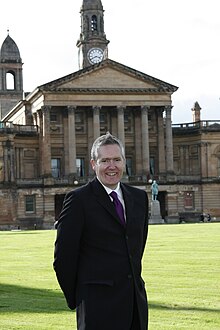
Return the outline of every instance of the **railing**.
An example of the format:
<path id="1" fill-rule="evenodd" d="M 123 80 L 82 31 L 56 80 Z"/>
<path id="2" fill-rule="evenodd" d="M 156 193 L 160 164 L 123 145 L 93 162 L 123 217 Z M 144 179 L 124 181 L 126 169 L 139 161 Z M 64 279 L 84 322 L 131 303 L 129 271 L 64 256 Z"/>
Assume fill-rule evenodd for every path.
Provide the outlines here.
<path id="1" fill-rule="evenodd" d="M 15 180 L 18 185 L 42 185 L 43 183 L 43 179 L 41 178 L 36 178 L 31 179 L 17 179 Z"/>
<path id="2" fill-rule="evenodd" d="M 59 178 L 55 178 L 51 176 L 49 177 L 44 178 L 40 178 L 20 179 L 16 179 L 15 182 L 17 185 L 22 186 L 27 186 L 32 185 L 36 186 L 43 185 L 49 186 L 64 185 L 70 185 L 75 186 L 87 183 L 89 179 L 88 177 L 80 178 L 63 177 Z"/>
<path id="3" fill-rule="evenodd" d="M 2 131 L 8 133 L 37 133 L 38 131 L 38 126 L 36 125 L 24 125 L 14 124 L 11 122 L 0 122 L 0 131 Z"/>
<path id="4" fill-rule="evenodd" d="M 18 179 L 17 179 L 12 183 L 20 186 L 64 186 L 66 185 L 75 187 L 83 185 L 90 181 L 93 177 L 86 176 L 84 177 L 75 177 L 77 178 L 69 177 L 55 178 L 51 177 L 43 178 Z M 220 176 L 214 177 L 202 177 L 199 175 L 177 175 L 172 177 L 172 182 L 181 183 L 187 182 L 190 183 L 211 182 L 220 183 Z M 130 177 L 123 177 L 121 182 L 137 185 L 143 185 L 148 186 L 151 184 L 150 180 L 146 180 L 146 177 L 138 176 L 132 176 Z M 158 176 L 157 179 L 161 184 L 166 184 L 170 181 L 169 177 L 164 177 Z"/>
<path id="5" fill-rule="evenodd" d="M 215 129 L 220 130 L 220 120 L 203 120 L 201 121 L 186 123 L 172 124 L 172 128 L 177 129 L 211 129 Z"/>

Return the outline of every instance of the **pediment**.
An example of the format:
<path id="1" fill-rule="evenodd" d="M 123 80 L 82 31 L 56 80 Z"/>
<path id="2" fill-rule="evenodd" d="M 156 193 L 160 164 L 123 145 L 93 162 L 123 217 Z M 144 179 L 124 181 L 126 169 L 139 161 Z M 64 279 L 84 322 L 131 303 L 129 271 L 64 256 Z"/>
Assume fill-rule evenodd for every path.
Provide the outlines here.
<path id="1" fill-rule="evenodd" d="M 177 90 L 177 87 L 167 83 L 155 78 L 111 60 L 108 59 L 98 64 L 81 70 L 74 73 L 59 79 L 53 81 L 47 84 L 40 86 L 41 90 L 59 91 L 76 90 L 86 90 L 109 91 L 107 90 L 115 91 L 119 90 L 138 91 L 160 91 L 173 92 Z"/>
<path id="2" fill-rule="evenodd" d="M 153 88 L 156 86 L 152 82 L 148 82 L 136 77 L 130 75 L 125 72 L 119 71 L 111 67 L 103 67 L 98 70 L 92 71 L 85 75 L 80 76 L 76 79 L 74 79 L 63 84 L 58 87 L 65 88 L 106 88 L 110 89 L 131 88 Z"/>

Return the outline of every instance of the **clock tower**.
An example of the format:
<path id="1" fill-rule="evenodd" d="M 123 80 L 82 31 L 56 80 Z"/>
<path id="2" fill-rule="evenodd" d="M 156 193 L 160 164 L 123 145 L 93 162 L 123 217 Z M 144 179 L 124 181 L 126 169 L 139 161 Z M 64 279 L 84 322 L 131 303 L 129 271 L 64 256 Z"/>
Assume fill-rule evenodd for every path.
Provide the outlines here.
<path id="1" fill-rule="evenodd" d="M 84 0 L 80 10 L 81 16 L 81 31 L 79 40 L 77 42 L 77 46 L 79 49 L 78 57 L 79 59 L 79 68 L 81 69 L 86 67 L 100 62 L 107 57 L 108 49 L 107 51 L 107 46 L 109 42 L 106 38 L 104 30 L 104 12 L 101 0 Z"/>

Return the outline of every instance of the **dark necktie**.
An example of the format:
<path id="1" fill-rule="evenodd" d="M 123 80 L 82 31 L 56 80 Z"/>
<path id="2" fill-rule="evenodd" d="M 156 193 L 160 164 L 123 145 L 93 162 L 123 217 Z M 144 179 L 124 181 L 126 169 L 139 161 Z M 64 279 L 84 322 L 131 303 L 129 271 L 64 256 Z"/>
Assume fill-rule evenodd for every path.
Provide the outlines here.
<path id="1" fill-rule="evenodd" d="M 113 202 L 116 209 L 116 211 L 120 219 L 122 224 L 125 225 L 124 210 L 122 205 L 119 199 L 118 200 L 118 196 L 116 192 L 114 191 L 113 190 L 110 194 L 110 195 L 113 199 Z"/>

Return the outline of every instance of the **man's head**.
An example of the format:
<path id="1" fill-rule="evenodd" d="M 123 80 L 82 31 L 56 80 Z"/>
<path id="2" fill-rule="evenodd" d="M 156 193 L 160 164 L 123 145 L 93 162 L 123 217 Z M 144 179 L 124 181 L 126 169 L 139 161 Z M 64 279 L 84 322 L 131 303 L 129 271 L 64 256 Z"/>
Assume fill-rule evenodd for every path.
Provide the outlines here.
<path id="1" fill-rule="evenodd" d="M 116 188 L 117 185 L 121 178 L 123 174 L 125 163 L 125 156 L 124 147 L 119 139 L 113 136 L 109 133 L 101 136 L 94 141 L 91 151 L 91 165 L 97 176 L 100 181 L 106 186 L 112 189 Z"/>

